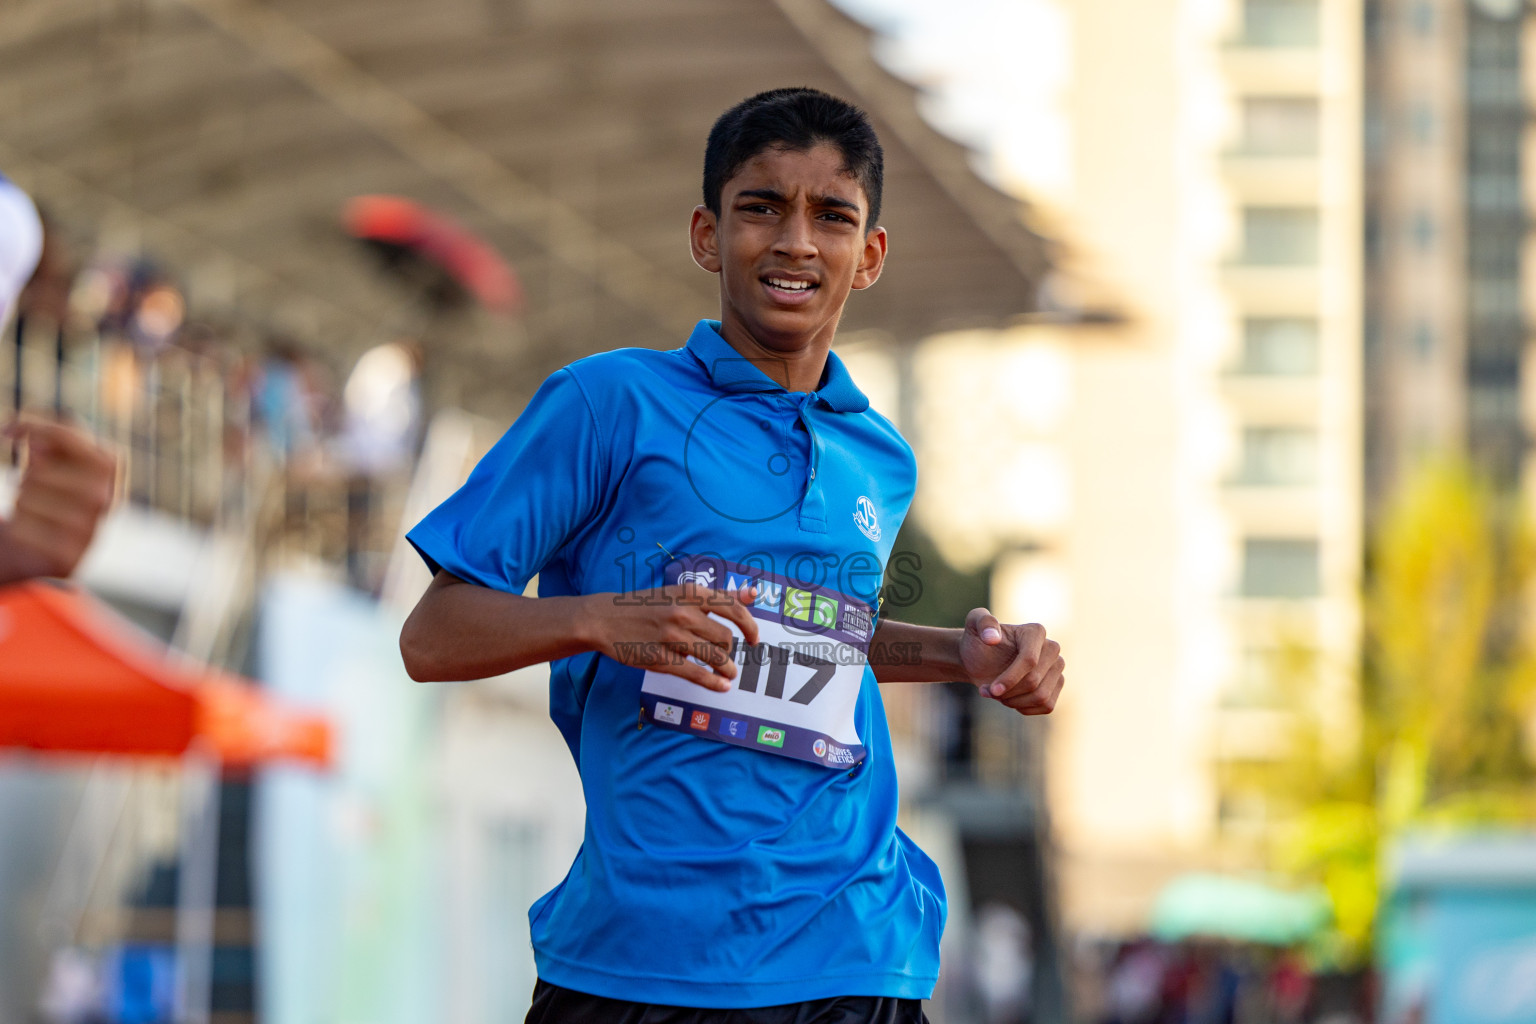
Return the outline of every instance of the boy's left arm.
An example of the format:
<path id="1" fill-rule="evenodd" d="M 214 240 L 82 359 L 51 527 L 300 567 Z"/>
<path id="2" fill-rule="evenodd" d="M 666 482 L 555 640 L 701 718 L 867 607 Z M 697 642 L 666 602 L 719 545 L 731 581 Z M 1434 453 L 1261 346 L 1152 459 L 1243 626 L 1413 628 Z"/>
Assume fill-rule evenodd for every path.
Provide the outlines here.
<path id="1" fill-rule="evenodd" d="M 966 681 L 978 687 L 981 693 L 1028 716 L 1051 713 L 1064 684 L 1064 661 L 1059 644 L 1047 637 L 1044 627 L 1038 624 L 1001 624 L 986 608 L 976 608 L 970 612 L 962 629 L 930 627 L 881 619 L 870 645 L 870 661 L 879 682 L 923 682 Z"/>

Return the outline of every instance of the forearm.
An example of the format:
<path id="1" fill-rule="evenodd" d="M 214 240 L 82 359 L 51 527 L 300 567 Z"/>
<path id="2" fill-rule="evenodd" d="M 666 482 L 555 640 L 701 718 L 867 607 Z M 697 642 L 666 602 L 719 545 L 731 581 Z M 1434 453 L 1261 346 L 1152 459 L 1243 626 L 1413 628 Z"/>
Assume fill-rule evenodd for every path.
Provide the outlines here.
<path id="1" fill-rule="evenodd" d="M 0 586 L 50 574 L 51 567 L 48 562 L 15 538 L 6 522 L 0 520 Z"/>
<path id="2" fill-rule="evenodd" d="M 532 598 L 481 587 L 440 571 L 407 620 L 401 632 L 400 648 L 409 675 L 418 681 L 454 681 L 484 678 L 581 653 L 595 647 L 586 632 L 591 595 Z"/>
<path id="3" fill-rule="evenodd" d="M 964 631 L 960 629 L 925 626 L 881 619 L 870 645 L 870 660 L 878 682 L 937 682 L 963 680 L 968 677 L 960 660 L 960 640 Z"/>

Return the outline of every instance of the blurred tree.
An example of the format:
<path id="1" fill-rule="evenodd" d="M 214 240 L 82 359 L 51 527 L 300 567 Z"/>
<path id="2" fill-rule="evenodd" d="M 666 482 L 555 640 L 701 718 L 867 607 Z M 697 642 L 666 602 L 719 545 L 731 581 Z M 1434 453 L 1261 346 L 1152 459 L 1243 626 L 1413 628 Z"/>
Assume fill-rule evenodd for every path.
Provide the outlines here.
<path id="1" fill-rule="evenodd" d="M 964 572 L 954 567 L 943 557 L 934 541 L 910 516 L 894 541 L 882 589 L 881 614 L 901 621 L 949 627 L 962 625 L 972 608 L 989 605 L 992 570 L 991 564 L 972 572 Z"/>
<path id="2" fill-rule="evenodd" d="M 1289 804 L 1288 824 L 1278 832 L 1277 867 L 1323 882 L 1332 897 L 1336 920 L 1327 958 L 1354 963 L 1369 955 L 1378 898 L 1377 851 L 1407 827 L 1462 826 L 1536 822 L 1531 751 L 1521 737 L 1536 690 L 1536 657 L 1531 618 L 1536 546 L 1516 502 L 1499 499 L 1460 462 L 1428 464 L 1408 479 L 1384 514 L 1370 542 L 1358 692 L 1359 730 L 1349 750 L 1327 750 L 1317 712 L 1297 702 L 1299 726 L 1291 756 L 1270 778 L 1277 803 Z M 1306 694 L 1305 660 L 1291 659 L 1291 693 Z"/>

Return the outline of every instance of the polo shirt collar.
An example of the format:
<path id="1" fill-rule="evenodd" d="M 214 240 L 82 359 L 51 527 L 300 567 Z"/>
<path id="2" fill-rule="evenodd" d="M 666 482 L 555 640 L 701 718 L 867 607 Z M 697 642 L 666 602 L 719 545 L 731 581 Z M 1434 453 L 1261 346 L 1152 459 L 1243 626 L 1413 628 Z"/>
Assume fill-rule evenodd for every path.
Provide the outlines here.
<path id="1" fill-rule="evenodd" d="M 704 318 L 696 325 L 686 345 L 687 350 L 698 360 L 716 386 L 727 392 L 788 392 L 738 352 L 719 334 L 720 322 Z M 821 385 L 815 393 L 820 402 L 837 412 L 864 412 L 869 406 L 868 399 L 855 384 L 843 363 L 835 353 L 829 351 Z"/>

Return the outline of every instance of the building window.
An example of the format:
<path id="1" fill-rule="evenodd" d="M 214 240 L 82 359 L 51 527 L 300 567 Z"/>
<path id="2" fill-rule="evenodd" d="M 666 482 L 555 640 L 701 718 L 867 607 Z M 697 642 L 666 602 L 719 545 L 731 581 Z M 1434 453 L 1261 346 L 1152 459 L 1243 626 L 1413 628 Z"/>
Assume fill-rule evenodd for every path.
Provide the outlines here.
<path id="1" fill-rule="evenodd" d="M 1309 644 L 1292 642 L 1275 645 L 1253 645 L 1244 647 L 1236 672 L 1228 679 L 1221 692 L 1220 701 L 1223 707 L 1238 709 L 1282 709 L 1296 703 L 1295 694 L 1314 691 L 1320 662 L 1318 650 Z"/>
<path id="2" fill-rule="evenodd" d="M 1289 427 L 1249 427 L 1244 429 L 1242 437 L 1241 462 L 1234 483 L 1245 486 L 1303 486 L 1315 483 L 1317 478 L 1318 449 L 1316 432 L 1310 429 Z"/>
<path id="3" fill-rule="evenodd" d="M 1481 320 L 1500 320 L 1509 321 L 1518 320 L 1521 313 L 1521 303 L 1520 284 L 1518 280 L 1474 277 L 1470 283 L 1467 295 L 1470 318 Z"/>
<path id="4" fill-rule="evenodd" d="M 1245 0 L 1243 7 L 1243 44 L 1256 47 L 1313 47 L 1319 43 L 1319 8 L 1317 0 Z"/>
<path id="5" fill-rule="evenodd" d="M 1244 541 L 1242 576 L 1242 596 L 1250 598 L 1277 599 L 1298 599 L 1316 597 L 1320 592 L 1320 562 L 1318 542 L 1314 539 L 1249 538 Z"/>
<path id="6" fill-rule="evenodd" d="M 1432 359 L 1435 349 L 1435 333 L 1434 328 L 1428 320 L 1420 318 L 1415 325 L 1412 338 L 1414 352 L 1421 361 L 1427 362 Z"/>
<path id="7" fill-rule="evenodd" d="M 1410 133 L 1415 142 L 1422 144 L 1429 144 L 1435 141 L 1437 130 L 1437 119 L 1435 111 L 1429 102 L 1419 101 L 1413 104 L 1409 115 Z"/>
<path id="8" fill-rule="evenodd" d="M 1421 252 L 1428 252 L 1433 248 L 1436 236 L 1436 226 L 1432 216 L 1427 210 L 1418 210 L 1412 219 L 1411 233 L 1414 246 Z"/>
<path id="9" fill-rule="evenodd" d="M 1434 3 L 1429 0 L 1417 0 L 1412 9 L 1411 21 L 1415 33 L 1422 37 L 1428 37 L 1434 34 L 1436 27 L 1436 13 Z"/>
<path id="10" fill-rule="evenodd" d="M 1250 97 L 1242 101 L 1243 140 L 1242 153 L 1258 156 L 1313 156 L 1318 152 L 1319 134 L 1319 102 L 1313 98 L 1279 97 Z"/>
<path id="11" fill-rule="evenodd" d="M 1319 245 L 1319 217 L 1316 208 L 1296 207 L 1248 207 L 1243 212 L 1243 262 L 1251 265 L 1278 266 L 1315 265 L 1318 259 Z"/>
<path id="12" fill-rule="evenodd" d="M 1278 677 L 1275 670 L 1276 654 L 1274 648 L 1248 647 L 1243 650 L 1241 660 L 1233 677 L 1228 680 L 1221 693 L 1221 706 L 1232 708 L 1271 708 L 1279 704 L 1276 682 Z"/>
<path id="13" fill-rule="evenodd" d="M 1501 173 L 1473 173 L 1468 175 L 1468 194 L 1470 204 L 1475 211 L 1496 214 L 1503 212 L 1517 213 L 1521 209 L 1520 182 L 1517 174 Z"/>
<path id="14" fill-rule="evenodd" d="M 1318 322 L 1311 318 L 1265 318 L 1247 318 L 1243 325 L 1243 347 L 1238 372 L 1246 375 L 1267 376 L 1309 376 L 1316 373 L 1318 362 Z"/>

